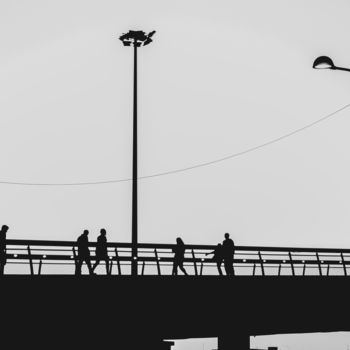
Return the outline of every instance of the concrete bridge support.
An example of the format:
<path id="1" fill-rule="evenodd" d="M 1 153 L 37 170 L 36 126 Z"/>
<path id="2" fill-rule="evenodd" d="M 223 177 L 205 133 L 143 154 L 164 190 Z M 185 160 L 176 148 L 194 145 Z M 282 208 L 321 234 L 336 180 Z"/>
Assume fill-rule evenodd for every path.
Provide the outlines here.
<path id="1" fill-rule="evenodd" d="M 225 334 L 221 334 L 218 338 L 218 350 L 249 350 L 250 348 L 250 337 L 248 334 L 242 333 L 223 333 Z"/>

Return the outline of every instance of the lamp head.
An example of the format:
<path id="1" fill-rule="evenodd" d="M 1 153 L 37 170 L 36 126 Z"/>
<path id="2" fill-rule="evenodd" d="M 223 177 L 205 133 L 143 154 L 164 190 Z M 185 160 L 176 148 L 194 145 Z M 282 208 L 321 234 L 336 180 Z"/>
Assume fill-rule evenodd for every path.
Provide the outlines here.
<path id="1" fill-rule="evenodd" d="M 143 31 L 136 30 L 131 30 L 127 33 L 122 34 L 119 38 L 123 43 L 124 46 L 130 46 L 132 45 L 136 47 L 144 46 L 150 44 L 153 40 L 150 38 L 155 34 L 155 30 L 147 34 Z"/>
<path id="2" fill-rule="evenodd" d="M 336 68 L 332 60 L 332 59 L 327 56 L 321 56 L 317 58 L 316 58 L 313 64 L 313 68 L 316 69 L 336 69 Z"/>

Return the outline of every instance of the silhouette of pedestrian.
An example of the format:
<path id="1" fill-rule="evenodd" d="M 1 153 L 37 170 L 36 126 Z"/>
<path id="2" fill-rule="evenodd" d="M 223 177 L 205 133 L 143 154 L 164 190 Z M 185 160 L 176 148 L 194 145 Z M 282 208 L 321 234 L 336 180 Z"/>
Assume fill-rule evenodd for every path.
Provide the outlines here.
<path id="1" fill-rule="evenodd" d="M 184 259 L 185 247 L 184 243 L 181 238 L 178 237 L 176 240 L 177 244 L 173 249 L 174 255 L 173 266 L 172 275 L 177 275 L 178 273 L 177 268 L 179 267 L 182 272 L 186 275 L 188 275 L 188 274 L 184 268 L 183 265 Z"/>
<path id="2" fill-rule="evenodd" d="M 219 275 L 223 275 L 222 271 L 221 266 L 223 259 L 223 250 L 222 245 L 220 242 L 213 251 L 207 253 L 206 255 L 214 254 L 212 260 L 216 262 Z"/>
<path id="3" fill-rule="evenodd" d="M 235 248 L 233 240 L 229 237 L 229 233 L 225 233 L 224 238 L 225 236 L 225 240 L 223 242 L 222 248 L 224 263 L 225 270 L 227 275 L 230 276 L 234 275 L 233 264 L 233 257 Z"/>
<path id="4" fill-rule="evenodd" d="M 78 237 L 77 241 L 78 249 L 78 258 L 76 272 L 77 275 L 81 275 L 81 270 L 84 260 L 89 270 L 89 274 L 93 274 L 93 270 L 92 270 L 90 257 L 89 244 L 88 237 L 89 231 L 84 229 L 83 234 L 82 234 Z"/>
<path id="5" fill-rule="evenodd" d="M 3 275 L 4 273 L 4 268 L 7 261 L 7 260 L 6 253 L 7 255 L 6 248 L 6 234 L 9 228 L 7 225 L 3 225 L 0 231 L 0 275 Z"/>
<path id="6" fill-rule="evenodd" d="M 97 239 L 96 252 L 96 261 L 92 269 L 93 272 L 99 264 L 101 260 L 104 260 L 106 265 L 106 273 L 108 276 L 109 272 L 109 261 L 107 247 L 106 230 L 102 228 L 100 231 L 100 234 Z"/>

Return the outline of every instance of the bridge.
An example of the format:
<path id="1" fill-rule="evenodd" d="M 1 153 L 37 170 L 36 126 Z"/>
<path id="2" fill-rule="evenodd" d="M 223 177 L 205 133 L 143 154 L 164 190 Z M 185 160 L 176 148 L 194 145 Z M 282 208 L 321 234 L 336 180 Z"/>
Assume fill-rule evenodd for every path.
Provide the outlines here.
<path id="1" fill-rule="evenodd" d="M 30 346 L 45 349 L 53 343 L 58 347 L 137 349 L 169 350 L 174 339 L 217 337 L 219 350 L 249 349 L 249 337 L 255 335 L 308 332 L 350 331 L 350 326 L 347 319 L 350 309 L 348 302 L 350 287 L 349 269 L 350 261 L 350 250 L 342 249 L 275 247 L 255 247 L 237 246 L 234 258 L 235 276 L 218 276 L 216 264 L 207 254 L 216 247 L 208 245 L 186 245 L 185 266 L 190 276 L 171 276 L 173 244 L 138 244 L 138 276 L 131 276 L 131 245 L 127 243 L 108 243 L 109 258 L 111 262 L 108 276 L 102 266 L 98 275 L 88 275 L 86 269 L 81 276 L 75 276 L 76 258 L 76 243 L 64 241 L 7 240 L 7 264 L 1 282 L 3 340 L 16 341 L 19 346 Z M 95 243 L 91 243 L 91 259 L 94 260 Z M 49 343 L 43 338 L 44 333 L 49 339 Z"/>

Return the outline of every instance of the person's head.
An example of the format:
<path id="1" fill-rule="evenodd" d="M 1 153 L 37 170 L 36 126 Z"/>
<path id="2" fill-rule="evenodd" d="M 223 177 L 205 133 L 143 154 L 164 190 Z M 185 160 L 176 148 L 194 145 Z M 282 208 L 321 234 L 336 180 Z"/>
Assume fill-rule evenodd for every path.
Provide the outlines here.
<path id="1" fill-rule="evenodd" d="M 83 232 L 83 235 L 87 236 L 89 233 L 89 232 L 86 228 Z"/>
<path id="2" fill-rule="evenodd" d="M 230 235 L 228 234 L 230 233 L 225 233 L 224 237 L 226 238 L 224 239 L 228 239 Z"/>
<path id="3" fill-rule="evenodd" d="M 100 231 L 101 235 L 105 236 L 106 235 L 106 231 L 103 227 Z"/>
<path id="4" fill-rule="evenodd" d="M 183 246 L 184 242 L 183 241 L 179 236 L 176 240 L 177 244 L 182 244 Z"/>
<path id="5" fill-rule="evenodd" d="M 3 225 L 0 231 L 1 240 L 2 239 L 6 239 L 6 234 L 8 230 L 8 226 L 7 225 Z"/>
<path id="6" fill-rule="evenodd" d="M 218 243 L 217 246 L 219 248 L 223 245 L 220 243 Z"/>

